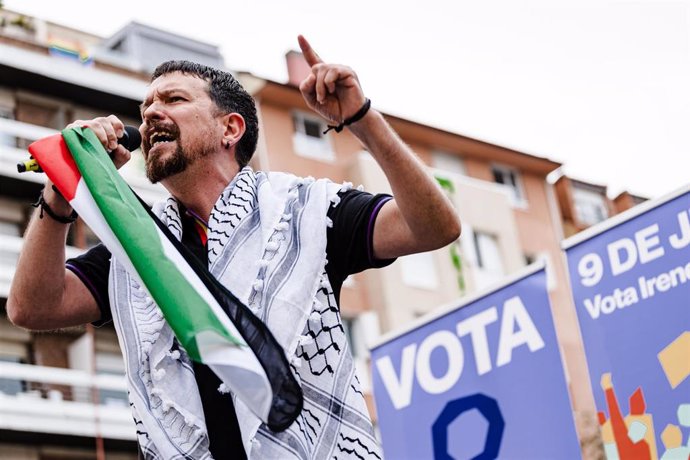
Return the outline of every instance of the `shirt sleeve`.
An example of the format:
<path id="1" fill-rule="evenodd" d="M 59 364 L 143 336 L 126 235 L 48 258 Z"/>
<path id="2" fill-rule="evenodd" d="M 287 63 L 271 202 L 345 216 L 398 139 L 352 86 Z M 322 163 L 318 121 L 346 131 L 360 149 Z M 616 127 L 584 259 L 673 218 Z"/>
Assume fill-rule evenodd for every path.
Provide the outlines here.
<path id="1" fill-rule="evenodd" d="M 369 268 L 380 268 L 391 264 L 396 259 L 375 259 L 373 252 L 373 234 L 375 222 L 379 212 L 384 203 L 390 200 L 392 196 L 385 194 L 373 195 L 369 193 L 352 189 L 345 192 L 339 193 L 340 201 L 337 205 L 331 206 L 328 212 L 328 217 L 333 221 L 333 226 L 327 230 L 327 252 L 329 277 L 341 283 L 350 274 L 357 273 Z"/>
<path id="2" fill-rule="evenodd" d="M 83 254 L 77 257 L 66 260 L 66 268 L 71 271 L 78 277 L 91 293 L 95 300 L 101 312 L 101 319 L 93 323 L 96 326 L 101 326 L 111 321 L 112 319 L 110 308 L 108 292 L 108 282 L 111 254 L 104 245 L 98 244 Z"/>

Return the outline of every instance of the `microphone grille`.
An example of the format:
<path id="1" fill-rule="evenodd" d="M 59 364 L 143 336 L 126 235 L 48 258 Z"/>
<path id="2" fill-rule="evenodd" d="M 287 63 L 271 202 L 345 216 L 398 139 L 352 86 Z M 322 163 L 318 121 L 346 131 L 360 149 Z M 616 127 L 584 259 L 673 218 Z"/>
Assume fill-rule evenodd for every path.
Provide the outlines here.
<path id="1" fill-rule="evenodd" d="M 141 134 L 138 129 L 132 126 L 125 126 L 123 136 L 117 141 L 122 145 L 128 150 L 131 151 L 135 150 L 140 147 L 142 140 Z"/>

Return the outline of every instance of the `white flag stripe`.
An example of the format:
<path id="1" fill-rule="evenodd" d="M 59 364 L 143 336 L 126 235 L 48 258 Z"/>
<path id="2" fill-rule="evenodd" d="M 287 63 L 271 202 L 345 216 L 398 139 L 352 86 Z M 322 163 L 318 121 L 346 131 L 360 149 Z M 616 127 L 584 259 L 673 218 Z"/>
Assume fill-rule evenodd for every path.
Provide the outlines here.
<path id="1" fill-rule="evenodd" d="M 211 342 L 215 339 L 209 336 L 217 336 L 214 332 L 208 331 L 204 333 L 197 335 L 199 352 L 203 360 L 228 387 L 263 420 L 267 420 L 272 406 L 273 394 L 272 388 L 262 369 L 260 375 L 257 370 L 238 365 L 227 364 L 231 362 L 247 363 L 246 357 L 239 355 L 243 351 L 237 347 L 219 347 L 207 342 Z"/>
<path id="2" fill-rule="evenodd" d="M 267 377 L 258 359 L 247 345 L 239 346 L 229 343 L 227 339 L 214 334 L 198 334 L 196 338 L 199 352 L 205 364 L 209 365 L 224 383 L 251 407 L 261 409 L 257 415 L 266 420 L 270 411 L 273 393 Z M 151 295 L 119 241 L 106 221 L 82 177 L 78 184 L 74 199 L 69 203 L 89 224 L 90 228 L 137 280 L 150 297 Z M 221 324 L 226 328 L 233 337 L 244 342 L 243 338 L 229 318 L 203 283 L 197 276 L 188 277 L 186 273 L 194 273 L 192 268 L 157 226 L 157 233 L 165 254 L 177 267 L 208 305 Z M 238 371 L 242 377 L 238 378 Z"/>

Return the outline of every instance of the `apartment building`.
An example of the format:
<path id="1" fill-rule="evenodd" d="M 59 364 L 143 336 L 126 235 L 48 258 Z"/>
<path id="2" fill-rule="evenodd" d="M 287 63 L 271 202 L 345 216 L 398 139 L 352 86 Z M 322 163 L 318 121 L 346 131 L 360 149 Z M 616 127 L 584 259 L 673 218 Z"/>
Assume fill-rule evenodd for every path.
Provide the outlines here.
<path id="1" fill-rule="evenodd" d="M 130 24 L 107 40 L 54 24 L 0 10 L 0 301 L 4 313 L 0 317 L 0 459 L 65 459 L 96 458 L 96 452 L 106 453 L 109 459 L 137 459 L 136 432 L 127 400 L 124 367 L 114 329 L 111 324 L 97 329 L 89 326 L 49 332 L 33 333 L 15 327 L 8 322 L 4 309 L 26 226 L 44 180 L 43 174 L 17 172 L 16 163 L 28 159 L 27 145 L 32 141 L 55 133 L 72 120 L 115 114 L 127 124 L 139 126 L 139 106 L 145 93 L 150 71 L 163 60 L 184 57 L 222 67 L 222 57 L 216 47 L 134 23 Z M 151 203 L 164 196 L 163 187 L 149 184 L 143 174 L 143 159 L 136 151 L 132 160 L 120 171 L 140 196 Z M 97 243 L 97 239 L 83 222 L 77 221 L 71 228 L 67 240 L 67 257 L 74 256 Z"/>
<path id="2" fill-rule="evenodd" d="M 563 174 L 555 180 L 554 184 L 561 216 L 564 234 L 566 238 L 635 206 L 648 199 L 625 191 L 620 193 L 613 199 L 609 199 L 607 186 L 576 179 Z"/>
<path id="3" fill-rule="evenodd" d="M 553 161 L 386 114 L 391 125 L 428 166 L 459 211 L 463 221 L 463 236 L 458 242 L 434 252 L 404 257 L 388 268 L 358 273 L 346 281 L 341 294 L 341 314 L 348 330 L 370 411 L 376 417 L 369 382 L 368 343 L 380 334 L 399 327 L 433 309 L 486 288 L 525 265 L 539 259 L 547 260 L 554 315 L 581 437 L 586 439 L 597 427 L 576 316 L 569 293 L 559 245 L 564 233 L 554 187 L 548 184 L 545 176 L 562 165 Z M 26 158 L 27 143 L 55 132 L 70 121 L 115 113 L 128 124 L 139 125 L 138 108 L 145 91 L 149 72 L 160 60 L 185 58 L 223 67 L 218 48 L 133 22 L 106 40 L 56 25 L 0 10 L 5 26 L 0 29 L 0 302 L 3 308 L 31 209 L 42 185 L 42 174 L 18 174 L 14 164 Z M 110 458 L 135 458 L 135 430 L 127 407 L 122 363 L 113 327 L 82 328 L 34 334 L 11 326 L 4 314 L 0 316 L 0 458 L 41 459 L 66 458 L 94 458 L 97 447 L 105 450 Z M 300 53 L 290 52 L 287 56 L 290 81 L 282 84 L 244 73 L 237 76 L 257 100 L 261 126 L 259 146 L 251 165 L 256 169 L 287 171 L 303 176 L 328 177 L 337 182 L 351 181 L 371 192 L 391 192 L 382 170 L 349 132 L 324 135 L 325 123 L 305 106 L 296 84 L 306 71 Z M 150 203 L 163 196 L 163 190 L 142 178 L 142 159 L 138 154 L 121 172 L 138 193 Z M 98 241 L 88 228 L 81 221 L 72 226 L 68 240 L 68 256 L 79 253 Z"/>

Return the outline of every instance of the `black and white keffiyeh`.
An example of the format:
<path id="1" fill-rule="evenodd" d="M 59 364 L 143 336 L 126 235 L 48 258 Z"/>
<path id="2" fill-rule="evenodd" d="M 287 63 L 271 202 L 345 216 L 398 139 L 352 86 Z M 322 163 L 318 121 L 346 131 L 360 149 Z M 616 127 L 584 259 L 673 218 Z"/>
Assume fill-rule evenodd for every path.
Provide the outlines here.
<path id="1" fill-rule="evenodd" d="M 244 168 L 225 189 L 214 206 L 208 224 L 208 267 L 210 272 L 266 324 L 284 350 L 303 392 L 304 406 L 296 421 L 283 432 L 273 432 L 256 417 L 239 398 L 233 396 L 244 447 L 249 458 L 288 459 L 381 458 L 332 289 L 326 273 L 326 228 L 331 224 L 327 216 L 328 207 L 339 202 L 338 192 L 350 188 L 351 184 L 339 185 L 326 180 L 305 179 L 282 173 L 263 173 Z M 201 402 L 189 357 L 179 345 L 157 306 L 117 260 L 112 257 L 109 286 L 112 314 L 125 359 L 130 400 L 140 445 L 146 458 L 182 458 L 207 459 L 211 457 Z M 181 223 L 177 202 L 171 197 L 153 207 L 155 212 L 177 238 L 181 240 Z M 228 391 L 222 384 L 218 391 Z"/>

